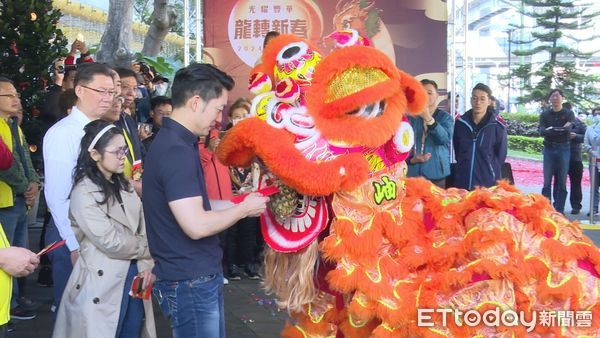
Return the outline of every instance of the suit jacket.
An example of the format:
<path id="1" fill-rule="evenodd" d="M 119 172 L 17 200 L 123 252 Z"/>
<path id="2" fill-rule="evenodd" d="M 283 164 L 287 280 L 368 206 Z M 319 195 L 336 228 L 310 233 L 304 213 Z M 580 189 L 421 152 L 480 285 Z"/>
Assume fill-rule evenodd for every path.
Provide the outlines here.
<path id="1" fill-rule="evenodd" d="M 99 187 L 86 177 L 74 186 L 71 194 L 70 214 L 73 230 L 80 245 L 80 255 L 74 267 L 67 284 L 62 298 L 52 337 L 68 338 L 115 337 L 116 333 L 125 280 L 132 259 L 136 259 L 139 272 L 152 268 L 153 264 L 149 253 L 141 201 L 135 192 L 121 191 L 124 209 L 114 200 L 102 205 L 96 202 L 103 199 Z M 140 337 L 156 337 L 155 327 L 151 300 L 144 300 L 145 316 L 145 324 Z"/>

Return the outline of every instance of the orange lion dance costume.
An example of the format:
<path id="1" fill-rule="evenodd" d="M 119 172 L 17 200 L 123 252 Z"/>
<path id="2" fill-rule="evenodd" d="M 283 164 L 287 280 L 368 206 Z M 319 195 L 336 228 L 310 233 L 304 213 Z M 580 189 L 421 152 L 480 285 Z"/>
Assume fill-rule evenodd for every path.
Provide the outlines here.
<path id="1" fill-rule="evenodd" d="M 539 194 L 525 195 L 506 183 L 470 192 L 452 188 L 444 191 L 423 179 L 405 178 L 405 162 L 414 136 L 403 117 L 406 112 L 418 112 L 425 104 L 425 94 L 419 82 L 396 68 L 386 56 L 358 40 L 348 31 L 341 34 L 350 35 L 355 45 L 336 50 L 324 58 L 307 42 L 292 36 L 279 36 L 266 47 L 260 72 L 252 77 L 251 86 L 260 89 L 254 105 L 256 116 L 241 122 L 224 137 L 219 149 L 220 160 L 229 165 L 244 166 L 257 159 L 269 170 L 263 181 L 294 193 L 300 205 L 328 205 L 327 209 L 300 226 L 272 209 L 271 217 L 263 218 L 263 234 L 269 246 L 265 261 L 265 286 L 293 316 L 281 334 L 286 337 L 600 337 L 600 251 L 582 232 L 576 223 L 571 223 L 553 209 L 548 201 Z M 524 316 L 498 325 L 467 325 L 466 318 L 457 319 L 451 313 L 445 322 L 443 312 L 471 311 L 511 311 Z M 570 312 L 578 317 L 552 325 L 542 325 L 540 313 L 555 315 Z M 429 312 L 425 326 L 418 309 L 444 310 Z M 309 208 L 302 220 L 318 213 Z"/>

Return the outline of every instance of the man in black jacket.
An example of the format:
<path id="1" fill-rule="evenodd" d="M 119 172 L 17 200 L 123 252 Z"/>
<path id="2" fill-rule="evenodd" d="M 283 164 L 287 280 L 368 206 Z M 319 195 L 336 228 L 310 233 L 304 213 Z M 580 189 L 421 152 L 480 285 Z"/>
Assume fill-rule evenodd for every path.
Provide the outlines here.
<path id="1" fill-rule="evenodd" d="M 468 190 L 472 190 L 478 186 L 485 187 L 492 187 L 502 176 L 501 169 L 507 154 L 507 133 L 504 121 L 498 117 L 494 109 L 490 106 L 492 93 L 490 87 L 479 82 L 472 90 L 471 103 L 472 109 L 468 111 L 455 122 L 453 140 L 456 162 L 456 169 L 454 177 L 454 186 Z"/>
<path id="2" fill-rule="evenodd" d="M 582 207 L 582 187 L 581 185 L 583 173 L 583 167 L 581 151 L 581 147 L 584 140 L 584 136 L 587 128 L 585 124 L 577 118 L 575 118 L 569 137 L 571 141 L 570 152 L 570 159 L 568 173 L 570 184 L 570 193 L 569 198 L 572 210 L 570 214 L 578 215 Z M 555 187 L 554 191 L 557 192 L 557 186 L 555 183 L 554 187 Z M 554 196 L 556 200 L 556 193 Z"/>
<path id="3" fill-rule="evenodd" d="M 539 129 L 540 135 L 544 137 L 543 163 L 544 175 L 544 185 L 541 193 L 551 201 L 554 195 L 554 206 L 557 211 L 563 213 L 567 195 L 566 182 L 566 178 L 569 168 L 569 164 L 571 156 L 571 133 L 575 118 L 573 112 L 563 107 L 563 100 L 564 96 L 561 90 L 555 89 L 550 92 L 548 97 L 551 107 L 540 115 Z M 551 193 L 553 177 L 555 181 L 555 194 Z"/>

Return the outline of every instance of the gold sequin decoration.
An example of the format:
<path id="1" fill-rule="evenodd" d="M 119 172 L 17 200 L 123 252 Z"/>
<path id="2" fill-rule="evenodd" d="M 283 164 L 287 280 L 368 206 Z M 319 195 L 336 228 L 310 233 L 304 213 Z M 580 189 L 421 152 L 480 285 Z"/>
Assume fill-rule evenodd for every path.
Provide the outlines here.
<path id="1" fill-rule="evenodd" d="M 336 75 L 329 84 L 328 89 L 328 96 L 325 103 L 329 103 L 338 99 L 343 98 L 390 79 L 382 70 L 375 68 L 352 67 Z"/>

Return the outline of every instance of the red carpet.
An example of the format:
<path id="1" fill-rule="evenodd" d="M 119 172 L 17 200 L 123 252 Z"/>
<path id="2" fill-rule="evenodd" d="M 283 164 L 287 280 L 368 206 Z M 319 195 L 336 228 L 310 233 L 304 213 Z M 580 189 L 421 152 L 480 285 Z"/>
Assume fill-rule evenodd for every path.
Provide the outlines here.
<path id="1" fill-rule="evenodd" d="M 543 163 L 539 161 L 511 158 L 507 158 L 507 162 L 511 163 L 511 164 L 516 185 L 525 186 L 543 186 Z M 582 183 L 582 186 L 590 186 L 589 175 L 587 168 L 584 168 Z"/>

